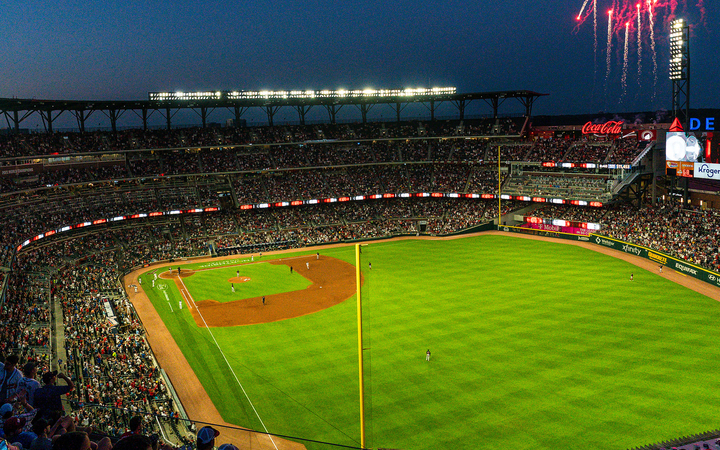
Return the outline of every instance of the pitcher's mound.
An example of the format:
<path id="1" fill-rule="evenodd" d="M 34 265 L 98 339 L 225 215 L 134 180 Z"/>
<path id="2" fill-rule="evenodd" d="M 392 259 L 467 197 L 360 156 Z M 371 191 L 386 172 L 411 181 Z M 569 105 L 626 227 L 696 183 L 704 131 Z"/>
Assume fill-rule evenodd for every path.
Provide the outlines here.
<path id="1" fill-rule="evenodd" d="M 229 282 L 234 283 L 240 283 L 247 282 L 251 280 L 251 278 L 242 276 L 240 277 L 234 277 L 228 280 Z"/>

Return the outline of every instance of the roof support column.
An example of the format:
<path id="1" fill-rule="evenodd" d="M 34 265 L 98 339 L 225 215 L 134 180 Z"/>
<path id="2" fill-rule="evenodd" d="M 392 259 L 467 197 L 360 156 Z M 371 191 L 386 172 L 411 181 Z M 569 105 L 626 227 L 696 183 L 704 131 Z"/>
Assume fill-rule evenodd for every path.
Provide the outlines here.
<path id="1" fill-rule="evenodd" d="M 268 118 L 268 122 L 269 126 L 273 126 L 274 124 L 274 116 L 280 108 L 280 106 L 266 105 L 264 108 L 266 112 Z"/>
<path id="2" fill-rule="evenodd" d="M 298 113 L 299 119 L 301 125 L 305 125 L 305 121 L 306 115 L 312 107 L 312 105 L 298 105 L 294 106 L 294 107 Z"/>
<path id="3" fill-rule="evenodd" d="M 393 105 L 391 105 L 391 108 L 395 111 L 396 115 L 396 121 L 399 122 L 401 121 L 400 116 L 402 111 L 407 107 L 408 103 L 406 103 L 403 107 L 403 103 L 397 102 Z"/>
<path id="4" fill-rule="evenodd" d="M 336 122 L 336 116 L 338 112 L 339 112 L 343 105 L 333 104 L 329 105 L 324 105 L 329 115 L 330 120 L 331 124 L 335 124 Z"/>
<path id="5" fill-rule="evenodd" d="M 362 123 L 367 123 L 367 114 L 374 105 L 372 104 L 363 103 L 355 106 L 360 110 L 362 118 Z"/>

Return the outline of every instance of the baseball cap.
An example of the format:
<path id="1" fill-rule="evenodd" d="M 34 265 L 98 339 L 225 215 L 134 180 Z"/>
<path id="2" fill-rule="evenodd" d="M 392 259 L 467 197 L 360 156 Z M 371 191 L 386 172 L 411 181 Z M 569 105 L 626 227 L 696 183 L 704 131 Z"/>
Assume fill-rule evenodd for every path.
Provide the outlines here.
<path id="1" fill-rule="evenodd" d="M 204 426 L 206 427 L 201 428 L 197 435 L 197 440 L 199 443 L 206 444 L 212 441 L 216 437 L 220 434 L 219 431 L 209 426 Z"/>
<path id="2" fill-rule="evenodd" d="M 227 443 L 221 445 L 218 450 L 239 450 L 238 447 L 234 446 L 233 444 Z"/>
<path id="3" fill-rule="evenodd" d="M 13 405 L 9 403 L 4 403 L 0 409 L 0 418 L 4 417 L 8 412 L 12 412 L 13 410 Z"/>
<path id="4" fill-rule="evenodd" d="M 20 417 L 15 416 L 6 420 L 3 428 L 6 435 L 17 431 L 21 429 L 25 426 L 26 420 L 24 417 L 20 418 Z"/>
<path id="5" fill-rule="evenodd" d="M 57 376 L 58 372 L 59 371 L 55 370 L 53 371 L 49 371 L 44 373 L 42 377 L 45 384 L 47 384 L 51 381 L 53 377 Z"/>

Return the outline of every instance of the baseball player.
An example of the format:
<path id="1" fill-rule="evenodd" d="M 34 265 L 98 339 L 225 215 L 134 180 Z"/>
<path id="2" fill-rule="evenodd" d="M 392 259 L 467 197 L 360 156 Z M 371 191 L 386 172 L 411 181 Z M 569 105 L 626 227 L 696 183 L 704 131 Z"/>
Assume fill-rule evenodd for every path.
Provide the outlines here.
<path id="1" fill-rule="evenodd" d="M 293 268 L 294 267 L 290 266 L 290 271 L 291 275 L 293 272 Z"/>
<path id="2" fill-rule="evenodd" d="M 306 269 L 310 270 L 309 269 L 309 262 L 306 262 Z"/>
<path id="3" fill-rule="evenodd" d="M 430 361 L 431 353 L 429 349 L 426 352 L 426 361 Z"/>
<path id="4" fill-rule="evenodd" d="M 234 294 L 235 291 L 234 285 L 232 282 L 231 284 L 231 289 Z"/>
<path id="5" fill-rule="evenodd" d="M 659 272 L 662 273 L 663 271 L 663 267 L 661 264 L 659 267 Z"/>
<path id="6" fill-rule="evenodd" d="M 630 276 L 630 281 L 633 281 L 634 277 L 634 275 L 632 272 Z"/>
<path id="7" fill-rule="evenodd" d="M 236 273 L 236 277 L 240 278 L 239 277 L 239 270 L 237 270 Z"/>
<path id="8" fill-rule="evenodd" d="M 316 255 L 316 259 L 319 260 L 319 252 L 317 252 Z"/>
<path id="9" fill-rule="evenodd" d="M 265 296 L 262 296 L 262 302 L 264 306 L 265 304 Z"/>

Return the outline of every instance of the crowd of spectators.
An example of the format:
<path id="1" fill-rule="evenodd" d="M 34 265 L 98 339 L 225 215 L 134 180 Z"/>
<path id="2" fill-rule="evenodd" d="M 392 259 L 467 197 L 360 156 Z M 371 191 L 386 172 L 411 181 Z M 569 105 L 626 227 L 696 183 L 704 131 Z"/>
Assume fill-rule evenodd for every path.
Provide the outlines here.
<path id="1" fill-rule="evenodd" d="M 602 201 L 610 199 L 613 179 L 606 175 L 592 175 L 575 174 L 571 175 L 559 173 L 525 172 L 523 174 L 510 177 L 504 188 L 504 193 L 515 195 L 540 196 L 552 196 L 558 198 Z"/>
<path id="2" fill-rule="evenodd" d="M 67 428 L 93 427 L 101 435 L 118 436 L 127 432 L 131 418 L 139 414 L 154 418 L 144 431 L 149 434 L 169 425 L 182 443 L 190 439 L 179 425 L 178 413 L 145 338 L 144 331 L 124 293 L 118 276 L 134 267 L 156 261 L 206 255 L 213 251 L 253 252 L 359 239 L 423 233 L 445 235 L 488 223 L 498 216 L 498 200 L 439 198 L 384 199 L 249 210 L 224 208 L 219 212 L 143 219 L 83 227 L 80 231 L 44 238 L 16 255 L 15 245 L 43 231 L 119 215 L 222 206 L 221 192 L 239 205 L 387 193 L 418 192 L 497 193 L 498 171 L 483 161 L 497 161 L 498 146 L 502 161 L 631 162 L 643 148 L 635 141 L 618 141 L 612 144 L 559 139 L 522 143 L 458 137 L 516 135 L 520 124 L 512 120 L 465 122 L 296 126 L 139 131 L 0 136 L 0 165 L 14 165 L 29 156 L 59 154 L 46 159 L 44 170 L 31 175 L 0 179 L 0 210 L 5 220 L 0 233 L 0 286 L 6 285 L 0 318 L 5 325 L 0 333 L 0 354 L 18 354 L 21 361 L 36 364 L 41 373 L 51 370 L 52 304 L 60 304 L 64 338 L 64 353 L 55 356 L 75 387 L 69 396 L 72 407 Z M 645 246 L 716 271 L 720 269 L 717 230 L 720 217 L 711 211 L 683 209 L 675 204 L 635 209 L 626 205 L 600 208 L 543 205 L 528 215 L 602 224 L 600 233 Z M 503 191 L 514 185 L 523 195 L 541 195 L 563 189 L 562 196 L 588 189 L 608 192 L 608 178 L 538 172 L 516 184 L 503 173 Z M 67 161 L 59 156 L 100 151 L 105 155 Z M 528 204 L 503 200 L 501 214 L 507 214 Z"/>
<path id="3" fill-rule="evenodd" d="M 241 146 L 264 144 L 299 143 L 311 141 L 385 139 L 451 136 L 477 136 L 518 135 L 520 127 L 515 119 L 473 120 L 464 121 L 406 122 L 397 123 L 380 122 L 334 125 L 317 125 L 297 126 L 285 125 L 265 127 L 220 127 L 142 130 L 137 129 L 113 132 L 103 131 L 86 132 L 14 134 L 0 135 L 0 158 L 6 158 L 45 155 L 61 155 L 94 152 L 115 152 L 125 150 L 172 149 Z M 221 160 L 209 160 L 205 171 L 212 172 L 214 167 L 222 167 L 225 163 Z"/>

